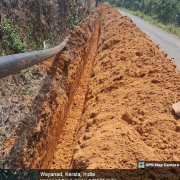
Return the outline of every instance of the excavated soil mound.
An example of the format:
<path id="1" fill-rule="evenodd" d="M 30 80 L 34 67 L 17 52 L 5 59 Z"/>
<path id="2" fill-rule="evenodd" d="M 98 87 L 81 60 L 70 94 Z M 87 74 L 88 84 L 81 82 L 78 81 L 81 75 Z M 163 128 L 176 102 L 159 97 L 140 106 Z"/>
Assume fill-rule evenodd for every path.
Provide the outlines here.
<path id="1" fill-rule="evenodd" d="M 115 8 L 108 5 L 101 5 L 100 10 L 99 38 L 97 43 L 97 49 L 91 51 L 96 52 L 95 57 L 89 56 L 88 60 L 91 65 L 84 69 L 84 77 L 78 87 L 81 90 L 77 92 L 72 107 L 69 114 L 69 120 L 65 126 L 64 132 L 60 139 L 51 168 L 63 168 L 94 169 L 105 168 L 122 169 L 137 169 L 137 161 L 168 160 L 180 161 L 180 123 L 177 117 L 172 110 L 172 104 L 180 100 L 180 75 L 172 61 L 168 59 L 166 53 L 159 51 L 159 47 L 152 42 L 132 21 L 130 18 L 122 16 Z M 88 81 L 87 92 L 83 95 L 81 88 L 86 81 Z M 86 76 L 87 72 L 92 68 L 91 76 Z M 78 122 L 74 128 L 74 121 Z M 94 68 L 92 65 L 94 61 Z M 93 46 L 94 49 L 96 43 Z"/>
<path id="2" fill-rule="evenodd" d="M 130 18 L 122 16 L 115 8 L 109 5 L 100 3 L 100 7 L 96 8 L 93 15 L 88 18 L 83 20 L 75 30 L 71 32 L 69 38 L 70 40 L 64 51 L 50 61 L 49 60 L 40 65 L 45 68 L 50 79 L 45 80 L 43 86 L 34 102 L 33 106 L 38 111 L 38 115 L 31 127 L 22 130 L 20 139 L 25 139 L 24 142 L 28 141 L 24 147 L 19 150 L 19 141 L 16 142 L 11 151 L 12 159 L 15 152 L 21 152 L 20 156 L 8 162 L 11 166 L 16 168 L 65 169 L 71 168 L 86 169 L 137 169 L 137 161 L 166 160 L 180 161 L 180 124 L 179 119 L 172 110 L 172 104 L 176 102 L 180 101 L 180 75 L 172 61 L 167 58 L 167 53 L 159 51 L 159 47 L 152 42 L 132 21 Z"/>

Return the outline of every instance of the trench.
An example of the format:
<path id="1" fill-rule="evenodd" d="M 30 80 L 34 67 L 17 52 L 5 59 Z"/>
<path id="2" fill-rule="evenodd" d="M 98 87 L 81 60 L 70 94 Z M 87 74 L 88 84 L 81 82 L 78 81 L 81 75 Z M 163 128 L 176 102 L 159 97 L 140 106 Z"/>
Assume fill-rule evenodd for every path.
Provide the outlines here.
<path id="1" fill-rule="evenodd" d="M 89 79 L 90 79 L 92 75 L 92 71 L 94 64 L 95 56 L 97 52 L 97 48 L 100 34 L 100 26 L 101 18 L 100 13 L 98 19 L 98 20 L 94 28 L 94 32 L 93 33 L 89 44 L 89 48 L 87 52 L 87 54 L 85 58 L 83 70 L 79 79 L 78 85 L 74 91 L 72 103 L 71 107 L 68 113 L 62 133 L 58 142 L 52 163 L 51 167 L 49 168 L 53 169 L 59 167 L 57 168 L 64 169 L 70 169 L 72 166 L 72 158 L 74 153 L 74 149 L 76 144 L 78 140 L 78 130 L 81 123 L 81 119 L 83 108 L 84 108 L 85 98 L 88 89 L 89 83 Z"/>
<path id="2" fill-rule="evenodd" d="M 34 103 L 38 102 L 38 110 L 41 114 L 35 124 L 38 124 L 26 130 L 21 133 L 21 142 L 25 135 L 25 138 L 27 133 L 31 135 L 25 148 L 21 150 L 22 154 L 13 161 L 15 161 L 11 167 L 16 168 L 20 167 L 24 168 L 37 169 L 62 168 L 66 169 L 71 167 L 74 148 L 78 140 L 77 134 L 80 122 L 86 94 L 91 75 L 99 39 L 101 15 L 101 10 L 97 8 L 93 14 L 89 19 L 84 19 L 76 29 L 69 34 L 69 42 L 63 52 L 39 65 L 46 69 L 49 78 L 45 79 L 44 84 L 39 93 L 45 98 L 37 98 Z M 16 148 L 20 142 L 16 141 L 11 153 L 14 154 Z"/>
<path id="3" fill-rule="evenodd" d="M 70 41 L 63 52 L 52 60 L 50 65 L 48 60 L 43 66 L 48 66 L 47 71 L 50 76 L 51 74 L 50 90 L 44 93 L 44 99 L 37 99 L 38 102 L 42 102 L 41 106 L 43 110 L 38 118 L 37 127 L 32 130 L 32 135 L 27 146 L 16 163 L 14 167 L 19 167 L 37 169 L 136 169 L 137 161 L 180 161 L 180 125 L 179 118 L 172 110 L 172 104 L 176 101 L 180 101 L 180 75 L 171 59 L 167 58 L 166 53 L 159 51 L 159 47 L 155 44 L 134 24 L 130 18 L 123 16 L 113 7 L 107 4 L 99 3 L 99 6 L 89 18 L 83 20 L 75 30 L 70 33 L 69 37 Z M 53 109 L 57 111 L 50 111 Z"/>

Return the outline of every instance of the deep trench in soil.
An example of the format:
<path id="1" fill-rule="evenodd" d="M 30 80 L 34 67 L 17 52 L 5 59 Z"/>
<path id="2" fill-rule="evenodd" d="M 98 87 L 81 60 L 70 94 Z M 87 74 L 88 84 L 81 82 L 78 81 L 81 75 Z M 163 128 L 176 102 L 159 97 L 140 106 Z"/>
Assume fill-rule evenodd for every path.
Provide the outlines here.
<path id="1" fill-rule="evenodd" d="M 171 59 L 168 59 L 166 53 L 159 51 L 159 47 L 155 44 L 134 24 L 130 18 L 122 16 L 115 8 L 109 5 L 100 3 L 100 5 L 89 18 L 82 21 L 78 27 L 70 33 L 69 37 L 70 41 L 64 51 L 56 57 L 40 65 L 46 67 L 47 71 L 55 79 L 51 83 L 51 87 L 57 86 L 57 81 L 61 83 L 57 90 L 52 90 L 46 94 L 43 102 L 44 110 L 39 120 L 38 126 L 33 130 L 31 138 L 19 161 L 14 165 L 19 166 L 19 162 L 23 168 L 60 169 L 137 169 L 137 161 L 150 161 L 155 160 L 180 161 L 180 124 L 179 119 L 172 110 L 172 104 L 180 100 L 180 75 Z M 54 113 L 50 112 L 50 108 L 56 110 Z"/>

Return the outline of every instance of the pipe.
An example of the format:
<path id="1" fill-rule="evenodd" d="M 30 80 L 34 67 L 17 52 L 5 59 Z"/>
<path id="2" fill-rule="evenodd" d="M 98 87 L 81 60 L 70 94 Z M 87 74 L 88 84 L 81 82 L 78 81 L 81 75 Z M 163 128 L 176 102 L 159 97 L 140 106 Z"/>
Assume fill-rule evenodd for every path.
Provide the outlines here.
<path id="1" fill-rule="evenodd" d="M 45 50 L 36 51 L 25 53 L 23 53 L 11 55 L 0 57 L 0 79 L 1 79 L 14 73 L 27 68 L 34 65 L 39 63 L 50 58 L 55 55 L 56 55 L 62 51 L 66 45 L 68 41 L 68 38 L 66 38 L 61 44 L 53 48 Z"/>
<path id="2" fill-rule="evenodd" d="M 98 7 L 98 0 L 96 0 L 96 7 Z"/>

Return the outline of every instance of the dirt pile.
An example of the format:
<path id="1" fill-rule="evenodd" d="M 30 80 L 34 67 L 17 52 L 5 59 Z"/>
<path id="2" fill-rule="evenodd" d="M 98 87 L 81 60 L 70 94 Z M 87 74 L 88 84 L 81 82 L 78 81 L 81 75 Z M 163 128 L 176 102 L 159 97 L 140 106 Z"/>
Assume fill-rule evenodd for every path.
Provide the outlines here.
<path id="1" fill-rule="evenodd" d="M 166 54 L 159 52 L 158 46 L 151 42 L 148 38 L 128 17 L 124 17 L 112 7 L 108 5 L 103 5 L 102 9 L 100 29 L 100 37 L 93 70 L 85 100 L 84 107 L 82 115 L 78 142 L 75 148 L 72 163 L 72 168 L 89 169 L 103 168 L 104 169 L 109 168 L 122 169 L 137 168 L 137 161 L 166 160 L 180 161 L 180 123 L 177 117 L 172 110 L 172 104 L 180 100 L 180 93 L 179 89 L 180 81 L 180 76 L 171 60 L 166 58 Z"/>

